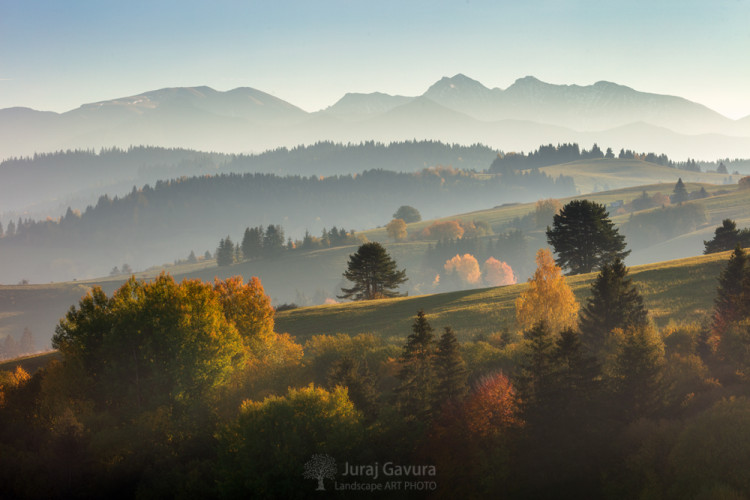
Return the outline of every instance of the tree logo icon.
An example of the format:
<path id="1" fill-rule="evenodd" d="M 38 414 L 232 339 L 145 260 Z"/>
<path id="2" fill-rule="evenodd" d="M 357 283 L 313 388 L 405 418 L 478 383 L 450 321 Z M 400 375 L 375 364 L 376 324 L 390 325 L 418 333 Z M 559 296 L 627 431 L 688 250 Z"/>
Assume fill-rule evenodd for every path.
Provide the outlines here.
<path id="1" fill-rule="evenodd" d="M 337 471 L 337 467 L 335 459 L 329 455 L 325 454 L 313 454 L 311 460 L 305 463 L 303 477 L 306 479 L 315 479 L 319 482 L 316 491 L 325 491 L 323 479 L 335 479 Z"/>

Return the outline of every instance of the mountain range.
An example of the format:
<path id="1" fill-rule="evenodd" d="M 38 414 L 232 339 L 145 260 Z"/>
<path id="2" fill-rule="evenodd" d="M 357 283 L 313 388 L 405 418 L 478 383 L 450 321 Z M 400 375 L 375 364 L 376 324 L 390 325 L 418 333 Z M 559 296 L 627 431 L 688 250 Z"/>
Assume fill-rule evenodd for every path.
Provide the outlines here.
<path id="1" fill-rule="evenodd" d="M 709 160 L 730 157 L 750 157 L 750 116 L 735 121 L 695 102 L 678 97 L 640 92 L 625 86 L 603 81 L 587 86 L 549 84 L 530 76 L 518 79 L 506 89 L 489 88 L 463 74 L 440 79 L 419 96 L 349 93 L 328 108 L 312 113 L 257 89 L 241 88 L 223 92 L 207 87 L 167 88 L 133 96 L 82 105 L 76 109 L 61 114 L 22 108 L 0 109 L 0 159 L 51 151 L 137 145 L 150 145 L 230 152 L 257 152 L 278 147 L 312 143 L 323 140 L 354 142 L 373 140 L 385 142 L 412 139 L 433 139 L 453 143 L 471 144 L 480 142 L 503 151 L 528 151 L 546 143 L 577 142 L 586 147 L 595 142 L 604 147 L 663 152 L 675 158 L 691 157 Z"/>

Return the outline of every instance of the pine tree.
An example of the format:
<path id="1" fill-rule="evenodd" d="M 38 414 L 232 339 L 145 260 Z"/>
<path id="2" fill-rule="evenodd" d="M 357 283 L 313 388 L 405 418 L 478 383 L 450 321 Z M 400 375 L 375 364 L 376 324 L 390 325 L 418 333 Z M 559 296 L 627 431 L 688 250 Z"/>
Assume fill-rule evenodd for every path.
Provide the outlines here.
<path id="1" fill-rule="evenodd" d="M 748 313 L 747 297 L 750 292 L 750 271 L 748 271 L 748 257 L 738 243 L 726 266 L 720 275 L 713 315 L 713 332 L 720 335 L 725 332 L 728 326 L 732 323 L 739 320 Z"/>
<path id="2" fill-rule="evenodd" d="M 588 273 L 597 269 L 615 258 L 625 258 L 631 252 L 625 250 L 626 246 L 624 238 L 609 218 L 606 208 L 601 204 L 587 200 L 573 200 L 564 206 L 558 214 L 554 215 L 552 228 L 548 227 L 546 233 L 548 243 L 553 247 L 557 255 L 556 262 L 561 268 L 570 270 L 570 274 Z"/>
<path id="3" fill-rule="evenodd" d="M 466 366 L 460 352 L 460 347 L 455 335 L 450 327 L 446 327 L 439 340 L 434 360 L 434 367 L 437 385 L 435 390 L 434 407 L 438 408 L 449 400 L 459 400 L 466 394 L 467 388 L 466 383 L 467 375 Z"/>
<path id="4" fill-rule="evenodd" d="M 607 337 L 614 328 L 625 329 L 630 326 L 645 325 L 648 313 L 643 304 L 643 299 L 631 280 L 627 278 L 628 272 L 627 268 L 619 258 L 611 263 L 603 266 L 592 287 L 592 294 L 583 308 L 580 317 L 580 329 L 584 343 L 592 353 L 598 354 L 604 346 Z"/>
<path id="5" fill-rule="evenodd" d="M 433 330 L 422 310 L 420 310 L 412 326 L 413 333 L 408 336 L 400 358 L 401 368 L 398 375 L 400 383 L 396 390 L 400 408 L 406 417 L 420 419 L 429 418 L 432 410 L 433 393 L 435 388 L 433 361 L 435 350 Z"/>
<path id="6" fill-rule="evenodd" d="M 398 271 L 396 262 L 392 259 L 383 246 L 376 242 L 362 244 L 355 254 L 350 255 L 347 269 L 342 275 L 347 279 L 355 284 L 352 288 L 342 288 L 343 294 L 338 298 L 357 300 L 368 300 L 400 296 L 398 292 L 394 291 L 398 286 L 407 281 L 405 270 Z"/>

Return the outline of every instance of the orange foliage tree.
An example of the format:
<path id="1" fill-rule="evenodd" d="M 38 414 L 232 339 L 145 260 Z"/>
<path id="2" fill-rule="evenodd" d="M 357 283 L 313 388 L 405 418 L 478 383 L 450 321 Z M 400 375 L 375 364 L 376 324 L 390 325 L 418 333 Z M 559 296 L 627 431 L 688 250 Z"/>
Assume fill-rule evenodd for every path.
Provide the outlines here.
<path id="1" fill-rule="evenodd" d="M 436 222 L 424 229 L 422 233 L 423 237 L 440 240 L 443 239 L 459 239 L 463 237 L 465 230 L 457 220 L 453 220 L 449 221 L 440 221 Z"/>
<path id="2" fill-rule="evenodd" d="M 526 330 L 544 320 L 552 332 L 558 332 L 565 328 L 572 328 L 576 327 L 579 306 L 572 291 L 565 281 L 560 267 L 556 265 L 549 249 L 540 249 L 537 253 L 536 258 L 537 268 L 533 276 L 529 281 L 529 288 L 522 293 L 515 301 L 517 322 L 522 330 Z"/>
<path id="3" fill-rule="evenodd" d="M 266 294 L 259 278 L 253 276 L 248 283 L 244 285 L 242 276 L 235 276 L 224 280 L 215 279 L 214 290 L 217 294 L 225 316 L 235 327 L 246 343 L 255 340 L 263 342 L 269 340 L 273 334 L 274 324 L 274 310 L 271 304 L 271 300 Z"/>
<path id="4" fill-rule="evenodd" d="M 489 257 L 483 264 L 483 277 L 486 284 L 490 286 L 501 286 L 515 284 L 517 281 L 511 266 L 505 262 L 501 262 L 493 257 Z"/>
<path id="5" fill-rule="evenodd" d="M 476 258 L 469 254 L 465 254 L 462 256 L 457 255 L 445 262 L 444 268 L 447 273 L 455 272 L 458 277 L 463 284 L 467 284 L 474 285 L 480 282 L 481 272 Z"/>

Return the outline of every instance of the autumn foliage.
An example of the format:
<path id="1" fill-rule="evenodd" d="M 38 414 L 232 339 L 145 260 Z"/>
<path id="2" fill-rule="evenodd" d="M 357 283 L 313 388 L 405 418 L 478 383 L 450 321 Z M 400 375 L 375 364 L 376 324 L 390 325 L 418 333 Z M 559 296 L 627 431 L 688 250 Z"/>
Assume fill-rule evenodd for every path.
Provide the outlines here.
<path id="1" fill-rule="evenodd" d="M 481 272 L 477 260 L 470 254 L 464 254 L 463 256 L 457 255 L 445 263 L 444 268 L 447 273 L 451 273 L 455 272 L 460 281 L 465 284 L 475 285 L 480 282 Z"/>
<path id="2" fill-rule="evenodd" d="M 490 286 L 502 286 L 515 284 L 517 281 L 511 266 L 505 262 L 501 262 L 493 257 L 489 257 L 485 262 L 483 266 L 483 278 L 485 283 Z"/>
<path id="3" fill-rule="evenodd" d="M 458 220 L 453 220 L 449 221 L 439 221 L 434 223 L 423 230 L 422 235 L 423 237 L 437 240 L 450 239 L 459 239 L 463 237 L 465 231 Z"/>
<path id="4" fill-rule="evenodd" d="M 579 306 L 572 291 L 565 281 L 560 267 L 556 265 L 549 249 L 540 249 L 537 253 L 536 258 L 537 268 L 533 276 L 529 281 L 529 288 L 523 292 L 516 300 L 516 319 L 519 326 L 524 330 L 529 329 L 544 319 L 551 331 L 558 332 L 565 328 L 575 328 Z"/>
<path id="5" fill-rule="evenodd" d="M 402 241 L 406 239 L 408 234 L 405 221 L 402 219 L 393 219 L 387 224 L 386 229 L 388 236 L 392 239 L 396 241 Z"/>

